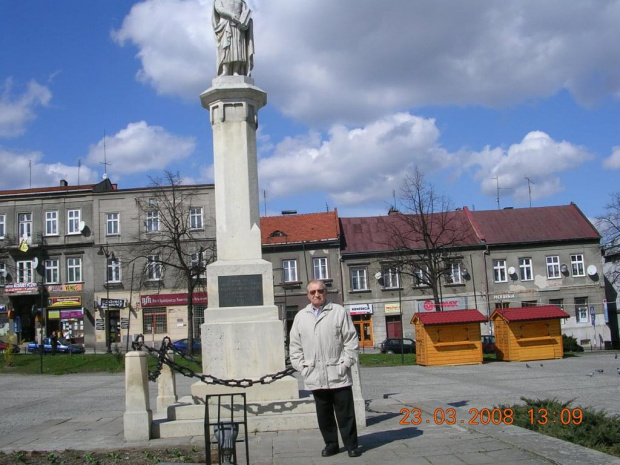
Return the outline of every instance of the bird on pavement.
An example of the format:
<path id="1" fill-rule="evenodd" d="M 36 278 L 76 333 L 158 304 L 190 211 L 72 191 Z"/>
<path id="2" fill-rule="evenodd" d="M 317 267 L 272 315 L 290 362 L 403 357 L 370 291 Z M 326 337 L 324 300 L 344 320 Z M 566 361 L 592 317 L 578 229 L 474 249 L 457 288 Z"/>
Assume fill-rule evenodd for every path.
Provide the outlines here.
<path id="1" fill-rule="evenodd" d="M 620 376 L 620 367 L 619 368 L 618 366 L 617 371 Z"/>
<path id="2" fill-rule="evenodd" d="M 603 373 L 604 371 L 604 369 L 596 369 L 598 370 L 594 370 L 599 373 Z"/>
<path id="3" fill-rule="evenodd" d="M 617 359 L 618 358 L 618 354 L 615 354 L 615 357 L 613 358 Z"/>
<path id="4" fill-rule="evenodd" d="M 594 374 L 595 373 L 591 372 L 586 376 L 592 377 Z"/>
<path id="5" fill-rule="evenodd" d="M 540 366 L 543 367 L 543 364 L 541 362 Z"/>
<path id="6" fill-rule="evenodd" d="M 525 363 L 526 368 L 531 368 L 530 365 L 526 363 L 526 365 Z"/>

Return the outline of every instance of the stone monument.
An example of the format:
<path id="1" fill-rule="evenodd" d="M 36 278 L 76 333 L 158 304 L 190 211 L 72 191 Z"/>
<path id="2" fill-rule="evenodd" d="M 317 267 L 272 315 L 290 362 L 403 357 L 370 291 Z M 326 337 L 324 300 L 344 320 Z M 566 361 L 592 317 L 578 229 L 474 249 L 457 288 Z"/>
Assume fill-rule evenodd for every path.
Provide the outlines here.
<path id="1" fill-rule="evenodd" d="M 216 218 L 217 261 L 207 266 L 207 287 L 209 302 L 205 314 L 205 323 L 201 326 L 203 373 L 222 379 L 255 379 L 284 370 L 285 366 L 284 330 L 274 300 L 272 264 L 262 259 L 260 226 L 256 139 L 259 109 L 266 104 L 267 94 L 256 86 L 250 75 L 253 64 L 254 49 L 251 12 L 243 0 L 214 0 L 213 25 L 217 43 L 217 77 L 213 79 L 211 87 L 200 95 L 202 106 L 208 110 L 213 133 Z M 245 391 L 248 401 L 284 401 L 299 398 L 298 381 L 292 377 L 286 377 L 269 384 L 258 384 L 247 389 L 197 383 L 192 386 L 192 396 L 204 399 L 204 395 Z"/>

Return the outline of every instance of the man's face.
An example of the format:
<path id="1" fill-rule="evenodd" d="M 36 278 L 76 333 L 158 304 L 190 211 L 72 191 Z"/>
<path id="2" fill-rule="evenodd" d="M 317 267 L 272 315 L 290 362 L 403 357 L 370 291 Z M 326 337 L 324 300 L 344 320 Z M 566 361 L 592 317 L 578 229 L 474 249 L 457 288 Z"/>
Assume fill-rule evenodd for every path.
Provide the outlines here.
<path id="1" fill-rule="evenodd" d="M 325 289 L 324 285 L 321 283 L 311 283 L 308 288 L 308 292 L 307 294 L 310 301 L 314 307 L 320 307 L 324 304 L 326 300 Z"/>

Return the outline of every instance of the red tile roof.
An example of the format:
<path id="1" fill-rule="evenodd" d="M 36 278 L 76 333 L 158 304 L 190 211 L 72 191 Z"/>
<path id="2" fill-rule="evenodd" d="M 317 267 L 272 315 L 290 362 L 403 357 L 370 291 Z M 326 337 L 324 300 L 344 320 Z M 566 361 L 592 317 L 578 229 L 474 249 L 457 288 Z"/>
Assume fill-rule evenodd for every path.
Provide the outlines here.
<path id="1" fill-rule="evenodd" d="M 467 323 L 486 322 L 487 320 L 485 316 L 475 309 L 468 309 L 464 310 L 459 310 L 435 312 L 419 312 L 415 313 L 411 321 L 414 325 L 416 321 L 420 321 L 424 325 L 437 325 L 454 324 Z"/>
<path id="2" fill-rule="evenodd" d="M 344 240 L 342 253 L 354 253 L 388 251 L 395 249 L 395 243 L 392 231 L 399 230 L 405 234 L 409 233 L 406 239 L 410 249 L 421 249 L 425 247 L 421 236 L 411 234 L 411 229 L 407 224 L 407 218 L 411 218 L 411 215 L 394 214 L 385 216 L 345 218 L 340 219 Z M 477 245 L 479 241 L 465 213 L 461 210 L 446 213 L 460 236 L 466 238 L 461 245 Z M 431 217 L 437 226 L 440 222 L 440 214 L 435 214 Z M 445 242 L 451 241 L 454 237 L 446 233 Z M 436 230 L 442 229 L 437 227 Z"/>
<path id="3" fill-rule="evenodd" d="M 496 309 L 491 316 L 491 319 L 501 318 L 508 322 L 533 320 L 557 318 L 568 318 L 570 315 L 557 306 L 551 305 L 546 305 L 544 306 Z"/>
<path id="4" fill-rule="evenodd" d="M 337 210 L 321 213 L 288 215 L 273 217 L 264 217 L 260 220 L 262 245 L 313 242 L 340 240 L 340 231 Z"/>
<path id="5" fill-rule="evenodd" d="M 467 207 L 463 208 L 478 233 L 481 240 L 485 240 L 487 244 L 498 244 L 544 242 L 570 240 L 600 240 L 600 235 L 594 227 L 575 204 L 564 206 L 479 211 L 470 211 Z"/>

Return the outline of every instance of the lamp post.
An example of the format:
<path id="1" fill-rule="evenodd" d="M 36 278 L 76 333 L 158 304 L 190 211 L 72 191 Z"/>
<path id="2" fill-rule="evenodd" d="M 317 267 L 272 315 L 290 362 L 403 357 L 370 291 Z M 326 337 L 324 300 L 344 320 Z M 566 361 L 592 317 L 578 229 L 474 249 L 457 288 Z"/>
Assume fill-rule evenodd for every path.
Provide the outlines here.
<path id="1" fill-rule="evenodd" d="M 106 303 L 105 308 L 102 307 L 104 311 L 105 345 L 106 343 L 106 353 L 111 354 L 110 326 L 109 305 L 110 300 L 109 297 L 109 262 L 111 259 L 113 263 L 116 259 L 114 252 L 109 252 L 108 244 L 106 243 L 105 247 L 101 245 L 97 255 L 104 256 L 106 257 L 105 266 L 105 270 L 104 277 L 105 275 L 106 298 Z M 96 340 L 95 343 L 96 346 Z"/>
<path id="2" fill-rule="evenodd" d="M 401 336 L 400 334 L 401 356 L 401 362 L 404 366 L 404 330 L 403 319 L 402 296 L 400 268 L 396 268 L 397 285 L 399 306 L 400 322 Z M 380 271 L 375 274 L 375 278 L 381 286 L 385 286 L 385 279 L 382 272 Z"/>

